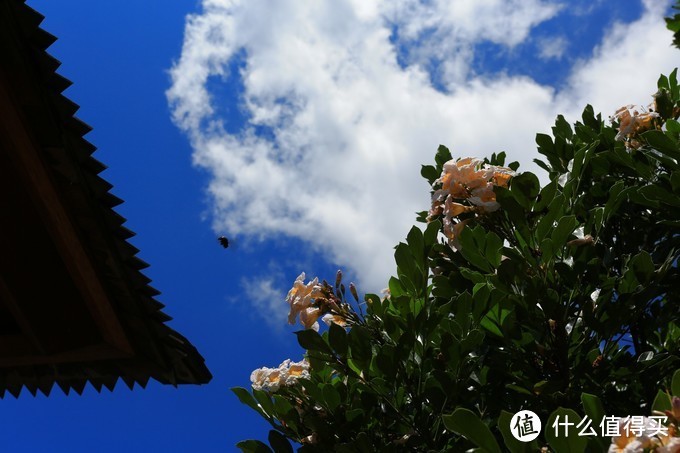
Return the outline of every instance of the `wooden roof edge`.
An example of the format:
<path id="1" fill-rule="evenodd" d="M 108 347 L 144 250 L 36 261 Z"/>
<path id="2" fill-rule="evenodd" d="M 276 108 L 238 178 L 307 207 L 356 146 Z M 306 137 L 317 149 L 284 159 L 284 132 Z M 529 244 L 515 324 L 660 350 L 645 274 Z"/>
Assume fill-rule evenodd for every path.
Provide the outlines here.
<path id="1" fill-rule="evenodd" d="M 25 4 L 25 0 L 15 0 L 19 5 L 18 9 L 22 28 L 35 51 L 33 54 L 43 61 L 36 66 L 42 71 L 39 75 L 50 92 L 55 113 L 61 121 L 65 132 L 75 141 L 80 152 L 71 153 L 71 161 L 98 182 L 94 184 L 105 191 L 104 195 L 96 198 L 98 208 L 108 220 L 105 225 L 113 227 L 109 239 L 116 244 L 115 252 L 118 256 L 118 261 L 126 276 L 126 281 L 142 306 L 138 307 L 142 313 L 146 313 L 146 322 L 157 327 L 149 329 L 161 337 L 156 340 L 163 346 L 169 362 L 176 369 L 168 370 L 159 370 L 150 377 L 164 383 L 207 383 L 212 377 L 200 353 L 186 338 L 165 324 L 170 317 L 161 311 L 163 305 L 152 297 L 159 292 L 147 284 L 140 287 L 138 281 L 151 281 L 140 271 L 149 265 L 136 256 L 139 251 L 126 240 L 135 234 L 122 225 L 126 220 L 112 208 L 123 200 L 110 193 L 112 186 L 97 174 L 105 167 L 91 155 L 96 148 L 83 137 L 92 129 L 88 125 L 73 116 L 79 106 L 60 94 L 71 82 L 55 72 L 59 62 L 47 53 L 47 48 L 57 39 L 39 27 L 44 17 Z M 82 391 L 81 382 L 76 380 L 70 388 Z M 181 376 L 187 372 L 194 375 L 194 380 L 185 376 L 177 378 L 178 371 Z M 41 382 L 34 390 L 48 388 L 47 383 Z M 16 390 L 16 385 L 5 388 L 12 393 Z M 0 392 L 4 391 L 5 386 L 0 385 Z"/>

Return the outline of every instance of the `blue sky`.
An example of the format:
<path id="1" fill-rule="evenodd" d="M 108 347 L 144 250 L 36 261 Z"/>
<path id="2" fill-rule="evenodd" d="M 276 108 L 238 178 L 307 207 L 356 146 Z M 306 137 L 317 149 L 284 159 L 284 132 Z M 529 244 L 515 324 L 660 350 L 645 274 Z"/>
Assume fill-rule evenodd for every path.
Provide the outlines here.
<path id="1" fill-rule="evenodd" d="M 48 51 L 63 63 L 58 72 L 75 83 L 65 94 L 81 106 L 77 116 L 95 129 L 86 138 L 99 148 L 95 156 L 110 168 L 103 174 L 125 203 L 117 208 L 137 236 L 131 240 L 151 267 L 146 271 L 173 321 L 169 324 L 190 339 L 202 353 L 215 378 L 208 386 L 174 388 L 153 382 L 145 389 L 128 390 L 124 385 L 99 395 L 89 386 L 82 395 L 63 396 L 57 388 L 49 398 L 22 393 L 18 400 L 6 396 L 0 418 L 6 451 L 232 451 L 237 440 L 266 437 L 267 425 L 234 398 L 228 387 L 248 385 L 251 370 L 302 358 L 291 327 L 285 325 L 285 293 L 301 270 L 331 280 L 339 267 L 365 291 L 380 291 L 393 269 L 392 248 L 414 223 L 414 212 L 428 208 L 428 189 L 419 176 L 420 164 L 430 163 L 439 143 L 451 146 L 455 155 L 484 155 L 505 150 L 528 169 L 535 154 L 534 133 L 547 131 L 557 112 L 575 119 L 588 101 L 609 116 L 620 104 L 648 104 L 658 74 L 678 65 L 678 55 L 670 49 L 670 35 L 660 22 L 668 2 L 549 1 L 350 1 L 329 2 L 206 0 L 202 2 L 132 1 L 104 2 L 31 0 L 27 3 L 47 17 L 41 27 L 60 38 Z M 233 246 L 224 251 L 215 240 L 220 233 L 230 236 Z"/>

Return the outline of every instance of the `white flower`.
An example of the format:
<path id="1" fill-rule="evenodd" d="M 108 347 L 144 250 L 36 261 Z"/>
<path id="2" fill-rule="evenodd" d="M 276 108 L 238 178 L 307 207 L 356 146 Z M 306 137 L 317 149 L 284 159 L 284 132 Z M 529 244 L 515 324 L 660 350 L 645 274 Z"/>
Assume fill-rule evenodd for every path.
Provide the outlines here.
<path id="1" fill-rule="evenodd" d="M 288 358 L 277 368 L 269 368 L 265 367 L 257 369 L 252 372 L 250 377 L 253 389 L 265 391 L 271 393 L 278 391 L 283 386 L 289 386 L 294 385 L 297 379 L 302 378 L 310 378 L 309 369 L 309 363 L 305 360 L 298 362 L 292 362 Z"/>

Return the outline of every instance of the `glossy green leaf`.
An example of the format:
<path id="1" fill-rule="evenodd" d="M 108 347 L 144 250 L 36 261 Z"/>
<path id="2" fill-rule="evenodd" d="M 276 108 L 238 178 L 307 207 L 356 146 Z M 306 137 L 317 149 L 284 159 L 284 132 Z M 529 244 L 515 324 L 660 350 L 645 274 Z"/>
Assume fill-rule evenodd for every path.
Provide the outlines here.
<path id="1" fill-rule="evenodd" d="M 667 410 L 671 410 L 672 406 L 671 404 L 671 400 L 668 394 L 660 390 L 659 390 L 653 402 L 652 407 L 652 411 L 657 411 L 662 413 Z"/>
<path id="2" fill-rule="evenodd" d="M 580 429 L 576 428 L 583 418 L 573 410 L 560 407 L 553 411 L 544 427 L 544 433 L 550 447 L 557 453 L 580 453 L 584 452 L 589 438 L 583 436 L 579 436 Z M 559 425 L 563 423 L 567 425 Z"/>
<path id="3" fill-rule="evenodd" d="M 676 159 L 680 159 L 680 151 L 678 148 L 678 144 L 671 139 L 664 132 L 653 130 L 641 134 L 642 137 L 650 146 L 672 158 Z"/>
<path id="4" fill-rule="evenodd" d="M 457 408 L 452 414 L 442 416 L 445 427 L 449 430 L 465 437 L 488 452 L 493 453 L 501 453 L 500 448 L 495 438 L 490 430 L 475 413 L 465 408 Z"/>
<path id="5" fill-rule="evenodd" d="M 599 398 L 595 395 L 589 394 L 585 392 L 581 394 L 581 400 L 585 413 L 590 420 L 592 420 L 592 426 L 595 427 L 598 434 L 598 436 L 593 436 L 598 444 L 602 449 L 603 451 L 607 449 L 611 441 L 611 439 L 600 436 L 600 430 L 597 429 L 599 427 L 602 420 L 606 415 L 605 410 Z"/>
<path id="6" fill-rule="evenodd" d="M 331 349 L 318 332 L 311 329 L 304 330 L 295 332 L 298 342 L 302 348 L 311 351 L 318 351 L 326 353 L 332 353 Z"/>
<path id="7" fill-rule="evenodd" d="M 672 395 L 675 396 L 680 397 L 680 370 L 677 370 L 672 377 L 671 388 Z"/>
<path id="8" fill-rule="evenodd" d="M 240 402 L 248 406 L 256 411 L 262 415 L 266 417 L 267 415 L 262 409 L 259 404 L 254 397 L 249 391 L 244 388 L 240 387 L 232 387 L 231 390 L 238 398 Z"/>
<path id="9" fill-rule="evenodd" d="M 511 426 L 513 414 L 502 409 L 497 423 L 497 427 L 501 433 L 504 441 L 505 447 L 512 453 L 528 453 L 537 451 L 538 448 L 535 440 L 530 442 L 524 442 L 520 441 L 514 437 Z"/>
<path id="10" fill-rule="evenodd" d="M 547 236 L 554 227 L 554 225 L 558 218 L 562 216 L 564 210 L 565 200 L 561 195 L 554 198 L 550 203 L 548 207 L 548 211 L 540 220 L 536 228 L 536 239 L 539 244 Z"/>
<path id="11" fill-rule="evenodd" d="M 511 192 L 514 194 L 516 199 L 524 208 L 529 209 L 533 204 L 540 191 L 540 184 L 537 177 L 533 173 L 525 172 L 511 179 L 510 188 Z"/>
<path id="12" fill-rule="evenodd" d="M 559 219 L 556 226 L 552 233 L 551 238 L 553 245 L 556 249 L 560 249 L 566 244 L 567 240 L 578 224 L 578 223 L 574 215 L 567 215 L 569 216 L 564 216 Z"/>
<path id="13" fill-rule="evenodd" d="M 343 356 L 347 354 L 348 345 L 347 340 L 347 334 L 344 328 L 340 326 L 334 322 L 331 322 L 329 329 L 329 342 L 331 346 L 339 355 Z"/>
<path id="14" fill-rule="evenodd" d="M 267 393 L 261 390 L 257 390 L 253 389 L 253 395 L 262 408 L 267 414 L 272 415 L 274 414 L 274 406 L 272 401 Z"/>

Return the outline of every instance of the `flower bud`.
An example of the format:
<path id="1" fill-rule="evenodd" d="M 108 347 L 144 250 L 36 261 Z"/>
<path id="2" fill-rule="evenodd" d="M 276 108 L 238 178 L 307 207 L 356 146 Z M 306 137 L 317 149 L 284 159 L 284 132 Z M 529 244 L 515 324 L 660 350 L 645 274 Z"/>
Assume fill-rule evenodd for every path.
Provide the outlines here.
<path id="1" fill-rule="evenodd" d="M 350 292 L 354 298 L 356 302 L 359 302 L 359 299 L 355 284 L 352 281 L 349 286 Z"/>

